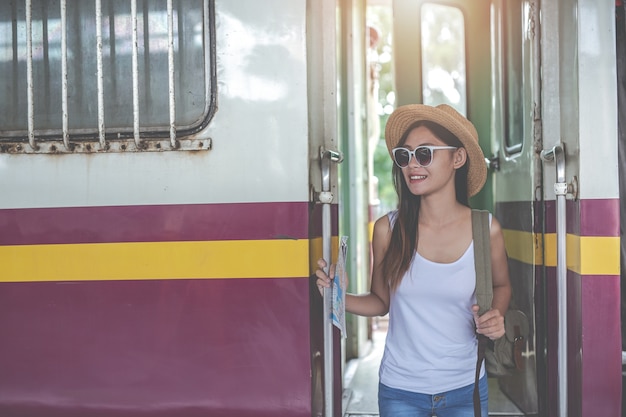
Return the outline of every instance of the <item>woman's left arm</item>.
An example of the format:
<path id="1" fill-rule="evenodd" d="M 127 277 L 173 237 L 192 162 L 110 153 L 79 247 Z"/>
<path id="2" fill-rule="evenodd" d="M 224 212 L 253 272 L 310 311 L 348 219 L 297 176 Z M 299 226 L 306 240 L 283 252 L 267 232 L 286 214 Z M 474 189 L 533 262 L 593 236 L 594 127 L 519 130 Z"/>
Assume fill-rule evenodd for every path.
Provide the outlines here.
<path id="1" fill-rule="evenodd" d="M 509 273 L 508 262 L 503 235 L 500 224 L 495 217 L 492 220 L 490 235 L 491 239 L 491 258 L 492 268 L 493 294 L 492 309 L 497 309 L 503 317 L 508 309 L 511 296 L 511 286 L 509 278 Z"/>

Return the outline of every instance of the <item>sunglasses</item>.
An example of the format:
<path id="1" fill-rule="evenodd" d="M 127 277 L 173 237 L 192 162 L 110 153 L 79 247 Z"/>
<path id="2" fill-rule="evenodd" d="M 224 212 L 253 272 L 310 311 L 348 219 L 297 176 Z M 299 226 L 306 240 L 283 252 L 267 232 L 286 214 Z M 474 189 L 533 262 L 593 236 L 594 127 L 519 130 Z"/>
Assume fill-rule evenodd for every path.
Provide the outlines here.
<path id="1" fill-rule="evenodd" d="M 427 167 L 432 164 L 434 150 L 445 149 L 452 150 L 456 150 L 458 147 L 448 146 L 418 146 L 413 151 L 403 147 L 399 147 L 392 149 L 392 153 L 394 161 L 398 167 L 403 168 L 407 167 L 409 165 L 412 155 L 415 159 L 420 167 Z"/>

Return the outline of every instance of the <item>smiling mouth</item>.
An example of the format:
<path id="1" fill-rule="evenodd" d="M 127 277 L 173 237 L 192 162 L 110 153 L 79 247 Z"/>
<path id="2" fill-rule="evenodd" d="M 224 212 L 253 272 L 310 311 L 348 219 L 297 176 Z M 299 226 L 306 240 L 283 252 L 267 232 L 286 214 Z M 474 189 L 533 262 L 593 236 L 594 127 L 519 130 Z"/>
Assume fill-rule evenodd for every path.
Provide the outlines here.
<path id="1" fill-rule="evenodd" d="M 421 180 L 426 178 L 426 176 L 424 175 L 414 175 L 410 176 L 410 179 L 413 180 Z"/>

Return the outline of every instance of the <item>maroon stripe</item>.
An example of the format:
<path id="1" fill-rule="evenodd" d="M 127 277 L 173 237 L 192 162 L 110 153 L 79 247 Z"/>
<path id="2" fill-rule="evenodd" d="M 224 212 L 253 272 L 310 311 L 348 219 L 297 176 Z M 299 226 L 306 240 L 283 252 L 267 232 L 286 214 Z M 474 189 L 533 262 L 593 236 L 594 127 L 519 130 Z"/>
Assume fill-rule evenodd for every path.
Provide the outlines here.
<path id="1" fill-rule="evenodd" d="M 497 202 L 495 208 L 495 216 L 505 229 L 527 232 L 532 232 L 533 225 L 538 221 L 533 218 L 533 203 L 530 201 L 520 201 L 518 202 Z"/>
<path id="2" fill-rule="evenodd" d="M 309 299 L 309 279 L 204 280 L 85 282 L 67 284 L 51 283 L 0 283 L 0 416 L 136 416 L 182 417 L 217 416 L 302 417 L 311 415 L 311 361 Z"/>
<path id="3" fill-rule="evenodd" d="M 323 206 L 320 204 L 318 204 L 313 207 L 311 214 L 311 231 L 310 238 L 322 237 L 323 229 Z M 338 204 L 331 204 L 331 234 L 337 237 L 339 228 L 338 225 Z"/>
<path id="4" fill-rule="evenodd" d="M 616 237 L 620 235 L 620 199 L 584 199 L 586 200 L 574 201 L 568 200 L 566 204 L 567 214 L 567 233 L 582 236 L 603 236 Z M 556 233 L 556 202 L 553 200 L 545 202 L 546 208 L 546 233 Z"/>
<path id="5" fill-rule="evenodd" d="M 619 236 L 620 214 L 619 199 L 587 199 L 578 201 L 568 200 L 566 204 L 567 214 L 567 232 L 573 234 L 581 236 Z M 541 232 L 542 215 L 541 202 L 534 202 L 534 218 L 532 217 L 531 202 L 524 201 L 520 202 L 501 202 L 496 204 L 496 216 L 500 221 L 504 228 L 529 232 L 533 230 L 532 223 L 536 225 L 534 231 Z M 545 209 L 545 223 L 546 233 L 556 233 L 556 200 L 544 201 Z"/>
<path id="6" fill-rule="evenodd" d="M 580 201 L 580 210 L 581 236 L 610 236 L 615 237 L 620 236 L 620 199 L 596 199 L 592 200 L 588 199 Z"/>
<path id="7" fill-rule="evenodd" d="M 267 203 L 126 206 L 50 208 L 14 209 L 0 210 L 0 245 L 129 242 L 263 239 L 304 239 L 308 237 L 309 217 L 309 204 L 305 202 Z"/>

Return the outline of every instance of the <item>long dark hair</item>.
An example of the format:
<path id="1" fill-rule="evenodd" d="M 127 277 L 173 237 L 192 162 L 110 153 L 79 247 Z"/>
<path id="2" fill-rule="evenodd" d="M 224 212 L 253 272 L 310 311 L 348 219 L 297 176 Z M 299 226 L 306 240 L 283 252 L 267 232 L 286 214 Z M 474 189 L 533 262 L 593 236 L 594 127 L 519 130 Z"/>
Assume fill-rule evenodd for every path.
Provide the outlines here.
<path id="1" fill-rule="evenodd" d="M 398 213 L 392 231 L 390 242 L 381 264 L 382 269 L 386 283 L 394 290 L 398 287 L 415 254 L 418 240 L 418 222 L 421 197 L 412 193 L 409 189 L 404 178 L 401 168 L 393 164 L 392 173 L 394 186 L 398 197 Z M 458 147 L 464 147 L 460 140 L 444 127 L 429 121 L 418 121 L 410 126 L 400 139 L 398 147 L 405 143 L 410 132 L 417 127 L 424 126 L 447 145 Z M 469 207 L 467 180 L 469 162 L 469 158 L 464 165 L 455 172 L 455 182 L 456 198 L 459 203 Z"/>

